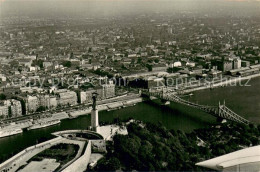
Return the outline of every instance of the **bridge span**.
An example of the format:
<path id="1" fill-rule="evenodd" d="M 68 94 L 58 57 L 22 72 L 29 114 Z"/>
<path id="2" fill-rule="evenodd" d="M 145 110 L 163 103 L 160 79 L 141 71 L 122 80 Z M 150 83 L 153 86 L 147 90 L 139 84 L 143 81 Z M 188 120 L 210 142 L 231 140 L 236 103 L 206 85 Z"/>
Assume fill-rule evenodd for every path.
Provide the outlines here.
<path id="1" fill-rule="evenodd" d="M 151 90 L 141 90 L 141 94 L 144 95 L 151 97 L 156 97 L 163 100 L 170 101 L 178 103 L 192 107 L 203 111 L 216 117 L 217 117 L 229 120 L 236 122 L 245 124 L 249 124 L 250 122 L 246 119 L 240 116 L 231 110 L 225 104 L 219 104 L 218 106 L 214 106 L 202 105 L 185 100 L 181 98 L 176 95 L 177 93 L 173 91 L 165 89 L 159 90 L 153 90 L 149 89 Z"/>

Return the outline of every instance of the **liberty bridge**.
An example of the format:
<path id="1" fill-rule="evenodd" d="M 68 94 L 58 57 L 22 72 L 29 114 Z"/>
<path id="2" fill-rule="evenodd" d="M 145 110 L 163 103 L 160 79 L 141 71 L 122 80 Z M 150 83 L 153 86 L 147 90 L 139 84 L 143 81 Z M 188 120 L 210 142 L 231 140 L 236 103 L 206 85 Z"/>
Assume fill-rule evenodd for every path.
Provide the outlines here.
<path id="1" fill-rule="evenodd" d="M 234 112 L 225 105 L 225 101 L 223 105 L 219 103 L 218 106 L 213 106 L 203 105 L 191 102 L 183 99 L 177 96 L 175 91 L 172 90 L 167 88 L 164 88 L 159 90 L 153 89 L 146 89 L 140 90 L 140 94 L 144 96 L 153 97 L 155 97 L 160 99 L 163 101 L 170 101 L 181 104 L 189 106 L 203 111 L 216 117 L 232 121 L 245 124 L 249 124 L 250 122 L 244 118 L 240 116 Z"/>

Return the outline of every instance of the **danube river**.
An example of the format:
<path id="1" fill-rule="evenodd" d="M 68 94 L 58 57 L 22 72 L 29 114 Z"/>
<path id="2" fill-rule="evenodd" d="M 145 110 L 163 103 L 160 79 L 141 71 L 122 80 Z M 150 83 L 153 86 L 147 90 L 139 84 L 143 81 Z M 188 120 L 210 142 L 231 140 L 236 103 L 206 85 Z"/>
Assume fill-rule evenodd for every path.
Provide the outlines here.
<path id="1" fill-rule="evenodd" d="M 200 128 L 208 126 L 212 124 L 216 121 L 215 117 L 209 115 L 198 110 L 185 106 L 174 103 L 168 106 L 161 106 L 156 102 L 144 102 L 131 107 L 124 108 L 119 110 L 111 111 L 104 111 L 99 113 L 100 122 L 110 122 L 115 118 L 119 118 L 123 120 L 131 118 L 156 123 L 160 122 L 168 128 L 171 129 L 177 129 L 189 132 L 197 128 Z M 242 116 L 256 123 L 260 123 L 259 117 L 260 111 L 260 97 L 258 93 L 260 92 L 260 78 L 256 78 L 249 82 L 252 86 L 242 86 L 218 88 L 211 90 L 202 90 L 194 93 L 192 97 L 187 97 L 185 98 L 201 104 L 212 105 L 217 105 L 219 101 L 223 102 L 225 100 L 228 107 Z M 51 133 L 59 130 L 76 129 L 86 129 L 90 124 L 90 115 L 86 115 L 75 119 L 69 120 L 71 119 L 64 120 L 58 125 L 42 129 L 28 131 L 18 135 L 4 138 L 0 138 L 0 161 L 7 158 L 27 147 L 35 144 L 43 138 L 48 139 L 52 137 Z"/>
<path id="2" fill-rule="evenodd" d="M 222 87 L 211 90 L 207 89 L 207 90 L 198 91 L 193 94 L 195 95 L 187 99 L 191 101 L 197 102 L 200 104 L 216 105 L 220 102 L 219 101 L 223 104 L 224 100 L 227 107 L 228 107 L 235 112 L 240 115 L 252 122 L 260 125 L 260 77 L 249 80 L 250 81 L 245 81 L 241 84 L 237 86 Z"/>

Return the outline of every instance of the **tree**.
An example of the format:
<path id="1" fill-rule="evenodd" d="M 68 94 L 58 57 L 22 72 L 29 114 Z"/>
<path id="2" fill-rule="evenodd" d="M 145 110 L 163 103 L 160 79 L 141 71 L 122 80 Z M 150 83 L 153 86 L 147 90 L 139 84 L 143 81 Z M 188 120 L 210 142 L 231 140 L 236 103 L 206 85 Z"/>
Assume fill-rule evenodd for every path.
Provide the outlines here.
<path id="1" fill-rule="evenodd" d="M 10 118 L 12 115 L 11 106 L 8 106 L 8 117 Z"/>
<path id="2" fill-rule="evenodd" d="M 0 94 L 0 100 L 6 100 L 6 95 L 4 94 Z"/>
<path id="3" fill-rule="evenodd" d="M 152 65 L 148 64 L 146 64 L 146 66 L 148 70 L 148 71 L 152 71 Z"/>
<path id="4" fill-rule="evenodd" d="M 26 105 L 24 100 L 20 99 L 19 101 L 21 102 L 22 110 L 22 115 L 26 115 Z"/>
<path id="5" fill-rule="evenodd" d="M 136 79 L 132 81 L 129 81 L 128 86 L 135 88 L 148 88 L 148 82 L 146 80 L 142 79 Z"/>
<path id="6" fill-rule="evenodd" d="M 172 67 L 174 68 L 168 68 L 167 71 L 169 73 L 174 73 L 180 71 L 178 70 L 182 70 L 181 69 L 177 67 Z"/>
<path id="7" fill-rule="evenodd" d="M 107 165 L 108 169 L 106 170 L 111 171 L 115 171 L 121 168 L 120 167 L 121 165 L 119 160 L 118 159 L 118 158 L 112 157 L 112 158 L 108 160 Z"/>
<path id="8" fill-rule="evenodd" d="M 78 90 L 76 91 L 77 97 L 77 103 L 81 103 L 81 97 L 80 90 Z"/>
<path id="9" fill-rule="evenodd" d="M 140 122 L 134 122 L 128 125 L 127 124 L 128 135 L 115 135 L 111 144 L 112 150 L 103 159 L 99 161 L 96 170 L 107 171 L 107 170 L 111 171 L 116 170 L 131 171 L 135 170 L 140 171 L 206 171 L 203 168 L 196 166 L 194 162 L 198 162 L 202 160 L 208 159 L 241 149 L 241 146 L 258 145 L 259 132 L 260 124 L 257 129 L 254 125 L 247 126 L 242 124 L 231 123 L 223 124 L 218 128 L 214 125 L 208 128 L 194 130 L 193 132 L 188 134 L 182 131 L 169 130 L 162 126 L 162 124 L 143 123 L 140 126 Z M 197 144 L 199 137 L 205 144 L 201 146 Z M 219 131 L 224 134 L 218 135 Z M 238 135 L 235 131 L 240 133 Z"/>
<path id="10" fill-rule="evenodd" d="M 74 56 L 73 52 L 70 53 L 70 58 L 73 58 Z"/>
<path id="11" fill-rule="evenodd" d="M 37 108 L 36 112 L 41 112 L 46 110 L 46 107 L 42 106 L 41 106 Z"/>
<path id="12" fill-rule="evenodd" d="M 140 64 L 142 63 L 142 58 L 138 57 L 137 63 Z"/>
<path id="13" fill-rule="evenodd" d="M 43 60 L 39 59 L 40 60 L 33 60 L 32 65 L 33 66 L 40 66 L 38 67 L 43 68 Z"/>
<path id="14" fill-rule="evenodd" d="M 124 65 L 123 63 L 121 66 L 121 70 L 122 69 L 126 70 L 127 69 Z"/>
<path id="15" fill-rule="evenodd" d="M 66 67 L 70 68 L 72 65 L 70 61 L 64 61 L 63 64 L 64 67 Z"/>

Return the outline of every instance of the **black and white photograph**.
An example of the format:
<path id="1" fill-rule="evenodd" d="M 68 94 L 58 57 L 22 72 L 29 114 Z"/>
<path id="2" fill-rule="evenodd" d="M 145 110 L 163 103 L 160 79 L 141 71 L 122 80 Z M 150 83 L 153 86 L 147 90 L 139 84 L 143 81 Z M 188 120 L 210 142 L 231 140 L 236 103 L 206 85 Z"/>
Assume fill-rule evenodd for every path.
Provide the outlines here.
<path id="1" fill-rule="evenodd" d="M 91 172 L 98 171 L 135 172 L 139 171 L 174 172 L 260 172 L 260 0 L 0 0 L 0 172 Z"/>

